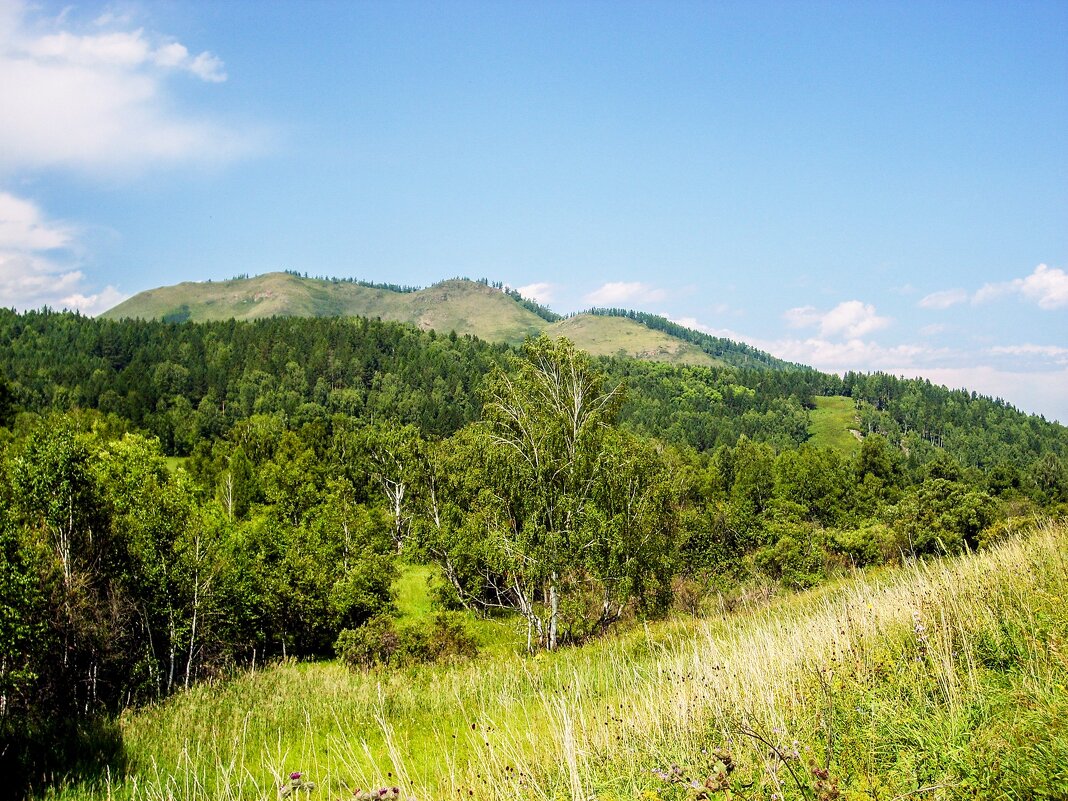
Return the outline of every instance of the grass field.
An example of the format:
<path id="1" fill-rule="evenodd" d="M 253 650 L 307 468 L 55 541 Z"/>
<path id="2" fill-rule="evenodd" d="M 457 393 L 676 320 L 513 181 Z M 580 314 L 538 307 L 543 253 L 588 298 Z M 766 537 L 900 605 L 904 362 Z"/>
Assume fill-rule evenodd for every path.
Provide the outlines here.
<path id="1" fill-rule="evenodd" d="M 460 664 L 361 675 L 336 664 L 283 664 L 191 690 L 158 706 L 128 713 L 121 719 L 129 773 L 60 789 L 52 795 L 66 799 L 272 799 L 290 771 L 301 771 L 318 786 L 309 798 L 351 798 L 354 789 L 395 785 L 415 799 L 620 799 L 678 801 L 699 797 L 686 780 L 699 784 L 708 798 L 856 799 L 1066 798 L 1068 789 L 1068 528 L 1050 525 L 984 553 L 855 576 L 802 595 L 781 597 L 763 607 L 727 616 L 659 622 L 583 647 L 531 658 L 504 652 Z M 422 614 L 426 607 L 417 572 L 408 572 L 397 596 L 402 615 Z"/>
<path id="2" fill-rule="evenodd" d="M 849 456 L 858 451 L 860 447 L 860 439 L 851 431 L 857 428 L 856 413 L 853 399 L 845 397 L 815 397 L 816 409 L 809 411 L 809 432 L 812 444 L 816 446 L 835 449 L 844 456 Z"/>
<path id="3" fill-rule="evenodd" d="M 688 365 L 720 366 L 724 364 L 693 344 L 648 327 L 630 318 L 583 314 L 561 320 L 548 326 L 546 330 L 553 337 L 566 337 L 582 349 L 594 355 L 605 356 L 624 355 L 640 359 Z"/>

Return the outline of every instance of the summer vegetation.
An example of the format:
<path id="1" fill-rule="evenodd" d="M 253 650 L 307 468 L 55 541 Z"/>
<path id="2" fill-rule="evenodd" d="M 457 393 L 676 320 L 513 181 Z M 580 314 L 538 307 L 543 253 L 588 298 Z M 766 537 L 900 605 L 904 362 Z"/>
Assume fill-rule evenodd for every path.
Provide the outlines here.
<path id="1" fill-rule="evenodd" d="M 684 366 L 589 356 L 564 339 L 534 338 L 515 348 L 371 319 L 285 318 L 202 323 L 92 320 L 69 314 L 0 312 L 0 766 L 15 794 L 143 798 L 386 797 L 821 798 L 988 792 L 1063 795 L 1063 658 L 1064 527 L 1034 523 L 1063 514 L 1068 499 L 1068 430 L 990 399 L 878 374 L 837 377 L 745 356 L 745 366 Z"/>

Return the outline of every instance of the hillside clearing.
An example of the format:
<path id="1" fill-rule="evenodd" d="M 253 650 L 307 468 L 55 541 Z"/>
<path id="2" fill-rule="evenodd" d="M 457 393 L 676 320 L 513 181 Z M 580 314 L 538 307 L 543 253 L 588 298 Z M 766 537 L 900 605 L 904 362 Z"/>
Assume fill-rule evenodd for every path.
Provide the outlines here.
<path id="1" fill-rule="evenodd" d="M 839 396 L 827 397 L 817 396 L 815 400 L 816 408 L 809 411 L 809 431 L 811 443 L 817 447 L 832 448 L 847 458 L 860 450 L 860 440 L 854 432 L 857 425 L 855 404 L 852 398 Z"/>

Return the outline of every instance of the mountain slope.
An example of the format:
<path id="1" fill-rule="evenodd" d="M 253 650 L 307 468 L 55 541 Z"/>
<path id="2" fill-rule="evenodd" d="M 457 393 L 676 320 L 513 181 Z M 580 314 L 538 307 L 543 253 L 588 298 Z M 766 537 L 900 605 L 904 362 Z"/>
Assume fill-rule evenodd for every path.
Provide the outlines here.
<path id="1" fill-rule="evenodd" d="M 546 322 L 500 291 L 480 283 L 462 280 L 445 281 L 423 290 L 406 292 L 348 282 L 305 278 L 288 273 L 271 273 L 259 276 L 216 282 L 189 282 L 142 292 L 101 315 L 108 319 L 130 318 L 205 321 L 233 319 L 244 320 L 278 316 L 323 317 L 348 316 L 377 317 L 446 333 L 452 330 L 494 341 L 518 342 L 544 328 Z"/>
<path id="2" fill-rule="evenodd" d="M 554 337 L 565 337 L 587 352 L 600 356 L 624 355 L 640 359 L 690 365 L 723 366 L 724 362 L 714 358 L 691 343 L 626 318 L 584 314 L 579 314 L 548 325 L 545 332 Z"/>
<path id="3" fill-rule="evenodd" d="M 785 367 L 785 363 L 746 346 L 691 331 L 656 316 L 630 312 L 580 314 L 553 322 L 551 312 L 540 317 L 515 295 L 480 282 L 454 278 L 420 290 L 345 281 L 310 278 L 280 272 L 216 282 L 188 282 L 141 292 L 101 315 L 105 319 L 135 318 L 203 322 L 233 319 L 246 320 L 278 316 L 313 317 L 365 317 L 412 324 L 422 329 L 473 335 L 488 341 L 516 344 L 539 332 L 570 338 L 577 346 L 595 355 L 623 355 L 645 360 L 692 365 Z"/>

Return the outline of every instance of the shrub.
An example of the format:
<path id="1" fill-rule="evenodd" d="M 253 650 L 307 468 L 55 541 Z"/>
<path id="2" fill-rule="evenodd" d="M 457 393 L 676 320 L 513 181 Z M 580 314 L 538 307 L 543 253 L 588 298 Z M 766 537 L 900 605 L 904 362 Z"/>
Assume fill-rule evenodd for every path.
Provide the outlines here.
<path id="1" fill-rule="evenodd" d="M 345 629 L 340 632 L 334 647 L 338 657 L 351 667 L 367 669 L 390 661 L 400 644 L 400 639 L 391 618 L 380 615 L 371 618 L 367 622 L 355 629 Z"/>
<path id="2" fill-rule="evenodd" d="M 436 615 L 426 634 L 428 652 L 432 660 L 440 660 L 471 657 L 476 655 L 478 650 L 476 642 L 465 626 L 461 615 L 450 612 L 441 612 Z"/>
<path id="3" fill-rule="evenodd" d="M 428 625 L 397 628 L 391 618 L 382 615 L 374 617 L 358 628 L 342 630 L 335 644 L 335 650 L 339 658 L 353 668 L 368 669 L 378 666 L 405 667 L 416 664 L 475 656 L 477 652 L 476 643 L 463 624 L 461 616 L 455 613 L 444 612 L 436 614 Z"/>

